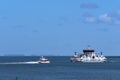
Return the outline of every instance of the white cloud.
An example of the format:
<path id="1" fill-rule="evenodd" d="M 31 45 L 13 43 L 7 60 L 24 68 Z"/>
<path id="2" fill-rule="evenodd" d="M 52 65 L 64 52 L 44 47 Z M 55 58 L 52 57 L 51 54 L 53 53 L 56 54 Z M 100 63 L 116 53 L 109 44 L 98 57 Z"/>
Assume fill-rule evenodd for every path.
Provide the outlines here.
<path id="1" fill-rule="evenodd" d="M 80 4 L 81 9 L 82 8 L 89 9 L 94 9 L 98 8 L 98 5 L 95 3 L 84 3 Z"/>
<path id="2" fill-rule="evenodd" d="M 112 17 L 118 19 L 120 19 L 120 10 L 117 11 L 110 14 L 111 16 Z"/>
<path id="3" fill-rule="evenodd" d="M 87 12 L 86 12 L 81 15 L 84 17 L 92 17 L 92 14 Z"/>
<path id="4" fill-rule="evenodd" d="M 110 24 L 115 25 L 120 25 L 120 10 L 118 10 L 113 17 L 113 15 L 110 15 L 110 12 L 109 14 L 105 13 L 106 14 L 102 14 L 99 16 L 83 16 L 84 20 L 83 18 L 84 22 L 91 23 L 98 23 L 112 25 Z"/>
<path id="5" fill-rule="evenodd" d="M 107 14 L 103 14 L 101 15 L 100 15 L 98 19 L 102 22 L 109 23 L 113 22 L 112 21 L 112 18 Z"/>
<path id="6" fill-rule="evenodd" d="M 114 23 L 114 24 L 119 25 L 120 25 L 120 20 L 116 20 Z"/>
<path id="7" fill-rule="evenodd" d="M 92 23 L 96 22 L 96 19 L 93 17 L 86 17 L 84 21 L 88 23 Z"/>
<path id="8" fill-rule="evenodd" d="M 116 15 L 120 16 L 120 11 L 119 9 L 116 13 Z"/>
<path id="9" fill-rule="evenodd" d="M 120 10 L 118 10 L 117 13 L 120 14 Z"/>

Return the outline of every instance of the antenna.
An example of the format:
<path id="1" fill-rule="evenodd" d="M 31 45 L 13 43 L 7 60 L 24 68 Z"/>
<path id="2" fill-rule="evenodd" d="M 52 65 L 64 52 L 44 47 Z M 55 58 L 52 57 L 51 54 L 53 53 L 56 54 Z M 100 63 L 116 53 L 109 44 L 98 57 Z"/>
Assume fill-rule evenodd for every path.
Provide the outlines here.
<path id="1" fill-rule="evenodd" d="M 77 54 L 77 52 L 73 52 L 75 53 L 76 56 Z"/>
<path id="2" fill-rule="evenodd" d="M 88 45 L 88 50 L 92 49 L 90 47 L 92 46 Z"/>

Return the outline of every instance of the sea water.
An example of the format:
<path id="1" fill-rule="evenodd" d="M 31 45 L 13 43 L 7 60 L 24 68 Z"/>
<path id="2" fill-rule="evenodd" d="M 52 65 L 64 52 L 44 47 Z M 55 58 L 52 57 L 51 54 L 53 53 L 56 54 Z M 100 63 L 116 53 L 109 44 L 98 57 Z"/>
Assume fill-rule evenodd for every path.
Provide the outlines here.
<path id="1" fill-rule="evenodd" d="M 102 63 L 84 63 L 78 62 L 74 63 L 70 62 L 70 57 L 68 56 L 45 56 L 52 62 L 49 64 L 33 64 L 35 63 L 28 64 L 27 62 L 33 61 L 37 61 L 39 58 L 39 56 L 1 56 L 0 59 L 0 80 L 34 80 L 119 80 L 120 78 L 120 57 L 106 57 L 108 58 L 108 62 Z"/>

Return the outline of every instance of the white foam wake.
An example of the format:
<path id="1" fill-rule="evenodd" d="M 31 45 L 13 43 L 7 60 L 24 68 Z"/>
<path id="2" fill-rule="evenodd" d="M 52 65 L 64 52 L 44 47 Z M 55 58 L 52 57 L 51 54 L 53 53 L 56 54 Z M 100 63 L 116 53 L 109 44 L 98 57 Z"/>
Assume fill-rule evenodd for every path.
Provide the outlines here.
<path id="1" fill-rule="evenodd" d="M 13 62 L 1 63 L 0 64 L 39 64 L 39 62 L 37 61 L 29 61 L 27 62 Z"/>

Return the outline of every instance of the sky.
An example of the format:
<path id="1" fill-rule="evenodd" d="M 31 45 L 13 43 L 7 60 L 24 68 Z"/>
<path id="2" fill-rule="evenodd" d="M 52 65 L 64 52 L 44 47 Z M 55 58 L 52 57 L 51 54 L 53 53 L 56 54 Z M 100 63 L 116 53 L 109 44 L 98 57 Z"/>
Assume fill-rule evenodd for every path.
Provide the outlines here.
<path id="1" fill-rule="evenodd" d="M 97 53 L 102 52 L 103 52 L 104 55 L 109 56 L 120 56 L 120 35 L 119 37 L 120 31 L 120 0 L 1 0 L 0 3 L 0 55 L 53 55 L 58 56 L 69 55 L 73 55 L 74 53 L 75 52 L 82 53 L 82 50 L 86 48 L 90 44 L 91 48 L 95 49 Z"/>

